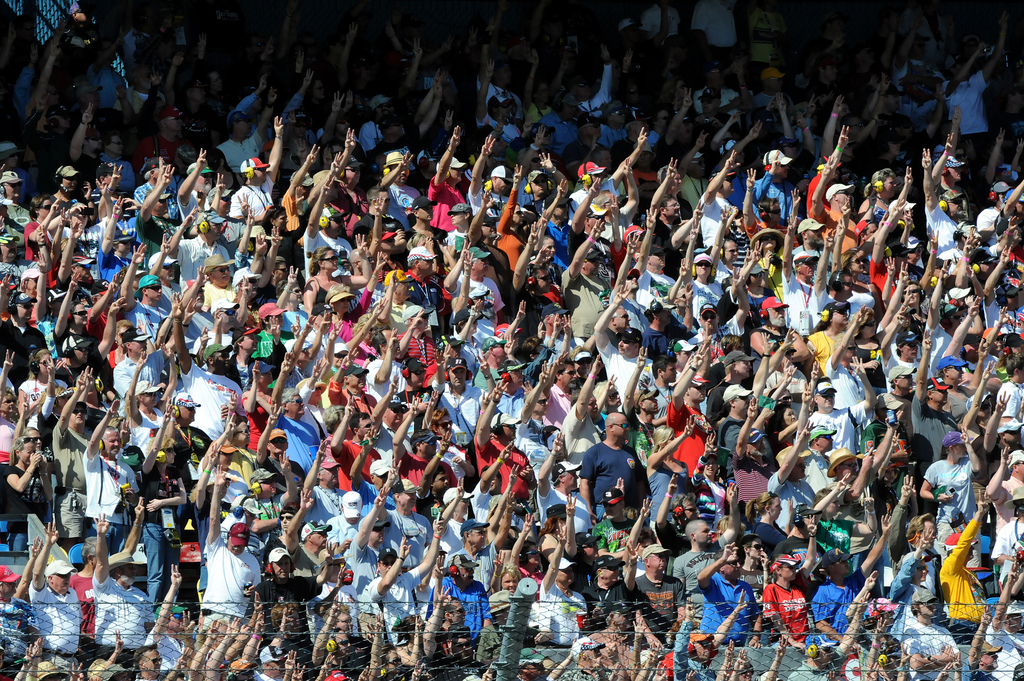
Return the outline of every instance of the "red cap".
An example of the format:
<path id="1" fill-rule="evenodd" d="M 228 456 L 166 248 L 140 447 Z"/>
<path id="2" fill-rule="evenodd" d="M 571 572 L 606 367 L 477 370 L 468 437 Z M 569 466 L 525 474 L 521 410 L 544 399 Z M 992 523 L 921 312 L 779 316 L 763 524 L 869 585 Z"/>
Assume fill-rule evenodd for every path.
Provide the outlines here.
<path id="1" fill-rule="evenodd" d="M 258 157 L 253 157 L 248 159 L 249 163 L 256 169 L 261 169 L 269 167 L 269 164 L 263 161 Z"/>
<path id="2" fill-rule="evenodd" d="M 326 681 L 348 681 L 348 677 L 340 670 L 334 670 L 326 677 Z"/>
<path id="3" fill-rule="evenodd" d="M 261 330 L 256 327 L 248 327 L 243 331 L 242 336 L 253 335 L 258 334 Z"/>
<path id="4" fill-rule="evenodd" d="M 158 120 L 162 120 L 166 118 L 181 118 L 182 115 L 180 110 L 173 106 L 166 106 L 161 109 L 158 115 Z"/>
<path id="5" fill-rule="evenodd" d="M 382 236 L 382 240 L 386 240 L 393 237 L 397 235 L 399 233 L 396 231 L 387 231 L 389 232 L 384 232 Z"/>
<path id="6" fill-rule="evenodd" d="M 8 567 L 4 565 L 0 565 L 0 582 L 7 583 L 12 583 L 20 580 L 21 576 L 15 573 Z"/>
<path id="7" fill-rule="evenodd" d="M 236 523 L 231 526 L 229 533 L 229 545 L 238 546 L 244 546 L 248 545 L 250 536 L 250 530 L 246 524 L 242 523 Z"/>
<path id="8" fill-rule="evenodd" d="M 578 175 L 581 179 L 586 173 L 592 175 L 604 172 L 606 168 L 598 166 L 596 163 L 588 162 L 580 166 L 578 173 Z"/>
<path id="9" fill-rule="evenodd" d="M 277 305 L 276 302 L 268 302 L 260 306 L 258 313 L 260 319 L 264 319 L 269 316 L 274 316 L 285 313 L 285 310 Z"/>
<path id="10" fill-rule="evenodd" d="M 772 296 L 764 300 L 761 305 L 761 310 L 765 311 L 769 309 L 787 309 L 789 306 L 785 304 L 776 297 Z"/>
<path id="11" fill-rule="evenodd" d="M 627 239 L 634 233 L 638 232 L 642 234 L 645 230 L 638 225 L 630 225 L 626 230 L 624 234 L 624 238 Z"/>
<path id="12" fill-rule="evenodd" d="M 709 380 L 702 376 L 696 373 L 693 377 L 691 382 L 696 385 L 705 385 L 709 383 Z"/>
<path id="13" fill-rule="evenodd" d="M 934 378 L 929 378 L 930 383 L 928 386 L 929 389 L 944 391 L 949 389 L 950 386 L 941 381 Z"/>

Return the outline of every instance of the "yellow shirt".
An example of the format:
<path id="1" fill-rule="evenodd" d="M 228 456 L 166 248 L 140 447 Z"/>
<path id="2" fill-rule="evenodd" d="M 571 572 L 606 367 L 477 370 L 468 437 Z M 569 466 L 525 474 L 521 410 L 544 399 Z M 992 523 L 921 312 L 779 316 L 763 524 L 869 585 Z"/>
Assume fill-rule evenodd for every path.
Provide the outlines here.
<path id="1" fill-rule="evenodd" d="M 985 605 L 984 590 L 973 573 L 966 566 L 971 554 L 971 545 L 978 534 L 980 527 L 979 523 L 972 519 L 968 524 L 954 547 L 943 562 L 940 572 L 940 579 L 944 598 L 948 606 L 949 618 L 979 622 Z"/>
<path id="2" fill-rule="evenodd" d="M 807 340 L 813 343 L 815 349 L 814 358 L 818 363 L 823 377 L 828 374 L 826 372 L 827 364 L 833 353 L 836 341 L 828 337 L 823 330 L 809 335 Z"/>
<path id="3" fill-rule="evenodd" d="M 214 286 L 210 282 L 206 282 L 203 287 L 204 295 L 204 308 L 210 309 L 213 303 L 219 300 L 226 299 L 235 302 L 236 298 L 236 291 L 231 287 L 225 289 L 221 289 Z"/>

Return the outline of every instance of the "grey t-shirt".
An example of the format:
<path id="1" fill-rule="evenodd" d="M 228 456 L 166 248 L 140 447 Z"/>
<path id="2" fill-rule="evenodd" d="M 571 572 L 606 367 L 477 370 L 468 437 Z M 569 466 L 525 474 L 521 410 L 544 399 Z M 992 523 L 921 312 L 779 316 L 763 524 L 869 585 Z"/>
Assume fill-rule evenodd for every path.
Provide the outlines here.
<path id="1" fill-rule="evenodd" d="M 403 537 L 408 538 L 411 552 L 404 563 L 409 566 L 415 566 L 421 563 L 432 537 L 433 531 L 430 522 L 423 516 L 415 512 L 410 516 L 403 516 L 396 510 L 388 510 L 388 516 L 391 526 L 386 529 L 382 548 L 391 548 L 397 552 L 400 548 Z"/>
<path id="2" fill-rule="evenodd" d="M 930 484 L 936 497 L 943 492 L 952 495 L 953 499 L 946 503 L 939 506 L 938 512 L 936 521 L 949 523 L 956 510 L 960 512 L 965 520 L 971 519 L 976 511 L 976 503 L 972 487 L 972 469 L 969 457 L 964 454 L 956 464 L 951 464 L 945 459 L 934 462 L 928 468 L 924 477 Z"/>
<path id="3" fill-rule="evenodd" d="M 684 593 L 690 595 L 701 592 L 698 586 L 698 577 L 700 573 L 706 566 L 714 561 L 715 551 L 699 551 L 691 550 L 677 557 L 672 568 L 672 575 L 682 581 L 684 585 Z"/>
<path id="4" fill-rule="evenodd" d="M 474 578 L 489 589 L 494 574 L 496 561 L 496 552 L 493 545 L 487 545 L 481 549 L 481 551 L 471 559 L 479 564 L 474 570 Z M 468 555 L 464 547 L 452 552 L 449 556 L 448 560 L 457 555 Z"/>

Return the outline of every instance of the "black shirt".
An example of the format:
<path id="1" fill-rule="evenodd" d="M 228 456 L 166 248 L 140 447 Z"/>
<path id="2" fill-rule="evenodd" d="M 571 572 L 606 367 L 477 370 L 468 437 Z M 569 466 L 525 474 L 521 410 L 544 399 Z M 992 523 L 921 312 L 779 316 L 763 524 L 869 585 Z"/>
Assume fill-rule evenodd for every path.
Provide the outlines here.
<path id="1" fill-rule="evenodd" d="M 165 474 L 161 474 L 156 464 L 148 473 L 144 472 L 139 473 L 141 479 L 140 492 L 141 496 L 148 500 L 176 498 L 184 487 L 179 470 L 172 464 L 167 466 Z M 162 524 L 162 508 L 155 511 L 146 511 L 145 523 Z"/>
<path id="2" fill-rule="evenodd" d="M 9 485 L 8 479 L 10 475 L 22 476 L 26 471 L 14 465 L 6 465 L 2 471 L 3 479 L 0 483 L 0 488 L 4 502 L 4 513 L 26 516 L 31 514 L 41 518 L 45 517 L 47 505 L 38 468 L 33 473 L 24 491 L 19 492 Z M 27 532 L 27 521 L 8 521 L 8 532 L 19 533 Z M 11 453 L 12 459 L 17 455 Z"/>

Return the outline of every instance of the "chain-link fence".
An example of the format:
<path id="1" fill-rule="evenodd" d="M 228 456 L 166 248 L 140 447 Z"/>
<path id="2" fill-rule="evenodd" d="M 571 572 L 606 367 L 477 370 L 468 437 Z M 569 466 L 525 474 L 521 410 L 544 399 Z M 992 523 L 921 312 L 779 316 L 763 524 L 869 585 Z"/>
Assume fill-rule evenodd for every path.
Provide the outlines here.
<path id="1" fill-rule="evenodd" d="M 536 583 L 530 588 L 488 596 L 482 593 L 399 602 L 386 591 L 377 602 L 351 600 L 342 589 L 328 589 L 310 601 L 151 604 L 130 588 L 95 589 L 101 599 L 80 608 L 43 591 L 35 603 L 7 602 L 3 609 L 4 674 L 12 678 L 22 669 L 37 678 L 80 668 L 90 680 L 155 679 L 173 672 L 195 678 L 246 678 L 308 680 L 321 678 L 460 679 L 472 676 L 532 680 L 544 675 L 554 680 L 563 674 L 630 679 L 696 674 L 697 679 L 773 679 L 808 674 L 855 680 L 867 672 L 892 680 L 903 671 L 932 681 L 944 673 L 981 671 L 1009 681 L 1021 659 L 1024 637 L 1019 634 L 1022 608 L 989 603 L 977 608 L 979 621 L 947 619 L 938 597 L 920 594 L 911 604 L 864 598 L 837 603 L 807 602 L 798 597 L 784 603 L 708 603 L 653 594 L 629 600 L 588 601 L 582 595 L 557 589 L 536 601 Z"/>

